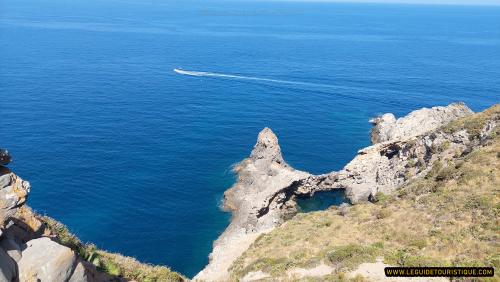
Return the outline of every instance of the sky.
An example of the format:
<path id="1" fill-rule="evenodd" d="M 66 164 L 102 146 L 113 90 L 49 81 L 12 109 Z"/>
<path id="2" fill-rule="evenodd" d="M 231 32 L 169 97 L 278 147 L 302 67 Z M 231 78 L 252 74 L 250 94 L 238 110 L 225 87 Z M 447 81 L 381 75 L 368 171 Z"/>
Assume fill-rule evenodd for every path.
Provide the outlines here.
<path id="1" fill-rule="evenodd" d="M 288 0 L 289 1 L 295 1 L 308 2 L 306 1 L 315 2 L 353 2 L 360 3 L 358 2 L 371 3 L 395 3 L 418 4 L 446 4 L 469 5 L 500 5 L 500 0 Z"/>

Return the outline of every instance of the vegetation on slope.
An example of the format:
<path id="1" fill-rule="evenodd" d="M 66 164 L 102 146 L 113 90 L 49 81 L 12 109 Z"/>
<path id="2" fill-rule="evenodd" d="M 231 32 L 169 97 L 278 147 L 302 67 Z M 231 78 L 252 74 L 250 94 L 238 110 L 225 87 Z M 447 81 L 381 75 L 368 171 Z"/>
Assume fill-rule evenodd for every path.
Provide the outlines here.
<path id="1" fill-rule="evenodd" d="M 112 253 L 97 249 L 93 244 L 83 244 L 76 236 L 69 232 L 66 226 L 59 222 L 47 216 L 44 216 L 39 218 L 48 228 L 60 243 L 72 249 L 83 259 L 95 265 L 98 270 L 118 278 L 122 278 L 128 281 L 132 280 L 144 282 L 183 281 L 187 280 L 182 276 L 166 267 L 140 263 L 136 259 Z"/>
<path id="2" fill-rule="evenodd" d="M 320 281 L 335 281 L 347 279 L 344 273 L 351 271 L 363 262 L 374 262 L 379 256 L 387 264 L 401 266 L 493 266 L 498 269 L 500 265 L 499 230 L 498 218 L 500 209 L 499 191 L 500 187 L 500 133 L 497 128 L 483 146 L 464 156 L 459 156 L 444 164 L 436 164 L 426 177 L 413 180 L 392 195 L 377 195 L 378 203 L 364 203 L 353 206 L 347 214 L 341 215 L 336 206 L 324 211 L 297 215 L 292 219 L 268 234 L 260 236 L 254 243 L 231 267 L 232 278 L 236 280 L 253 271 L 262 271 L 274 277 L 287 278 L 287 271 L 296 268 L 312 268 L 323 263 L 334 267 L 336 273 L 321 278 Z M 451 123 L 440 130 L 450 133 L 466 129 L 472 139 L 479 139 L 481 130 L 488 120 L 500 118 L 500 106 L 497 105 L 484 112 Z"/>

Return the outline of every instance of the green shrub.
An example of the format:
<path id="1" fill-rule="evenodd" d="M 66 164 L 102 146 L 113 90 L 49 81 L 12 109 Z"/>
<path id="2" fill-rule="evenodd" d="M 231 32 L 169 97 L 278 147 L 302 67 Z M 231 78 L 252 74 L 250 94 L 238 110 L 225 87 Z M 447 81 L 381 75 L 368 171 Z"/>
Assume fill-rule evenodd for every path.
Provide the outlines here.
<path id="1" fill-rule="evenodd" d="M 99 270 L 115 276 L 120 276 L 121 274 L 121 270 L 119 266 L 115 263 L 112 261 L 108 259 L 101 259 L 98 268 Z"/>
<path id="2" fill-rule="evenodd" d="M 377 192 L 375 196 L 375 200 L 377 204 L 385 205 L 388 201 L 390 198 L 390 196 L 385 194 L 381 192 Z"/>
<path id="3" fill-rule="evenodd" d="M 327 252 L 326 256 L 329 262 L 333 264 L 337 269 L 344 269 L 342 268 L 352 269 L 362 263 L 369 262 L 374 262 L 376 257 L 380 250 L 373 246 L 369 246 L 359 245 L 349 244 L 351 245 L 341 246 L 336 248 L 328 252 Z"/>

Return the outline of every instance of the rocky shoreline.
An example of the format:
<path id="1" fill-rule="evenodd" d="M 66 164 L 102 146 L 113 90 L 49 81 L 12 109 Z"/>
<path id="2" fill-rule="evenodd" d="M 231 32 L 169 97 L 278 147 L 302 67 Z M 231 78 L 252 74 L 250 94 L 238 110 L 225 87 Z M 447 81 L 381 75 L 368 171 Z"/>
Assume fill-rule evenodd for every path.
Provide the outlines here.
<path id="1" fill-rule="evenodd" d="M 363 149 L 342 170 L 320 175 L 315 175 L 294 169 L 283 158 L 277 136 L 267 127 L 260 132 L 250 156 L 234 167 L 238 181 L 224 193 L 224 208 L 233 213 L 230 225 L 214 243 L 209 264 L 192 279 L 198 281 L 225 281 L 230 279 L 229 271 L 235 260 L 241 256 L 260 235 L 271 231 L 297 213 L 296 196 L 312 196 L 317 192 L 344 188 L 346 197 L 352 204 L 367 201 L 376 201 L 379 193 L 391 193 L 409 181 L 426 174 L 433 169 L 438 153 L 441 162 L 458 154 L 464 154 L 471 151 L 483 137 L 488 135 L 498 124 L 499 120 L 490 120 L 470 130 L 446 131 L 441 127 L 458 119 L 472 115 L 472 111 L 462 103 L 456 103 L 443 107 L 417 110 L 397 120 L 392 114 L 386 114 L 369 121 L 374 125 L 370 137 L 373 145 Z M 30 189 L 29 183 L 21 179 L 4 166 L 0 166 L 0 281 L 85 281 L 181 281 L 187 279 L 165 267 L 143 265 L 132 259 L 98 250 L 91 246 L 83 244 L 58 223 L 31 211 L 26 202 Z M 4 156 L 4 160 L 11 159 Z"/>
<path id="2" fill-rule="evenodd" d="M 237 183 L 224 193 L 224 207 L 234 214 L 229 226 L 215 242 L 208 266 L 193 278 L 194 280 L 207 281 L 222 281 L 230 279 L 228 271 L 232 264 L 253 242 L 259 235 L 269 232 L 297 212 L 295 196 L 312 196 L 316 192 L 337 189 L 345 189 L 346 197 L 353 204 L 363 201 L 376 200 L 377 192 L 390 193 L 411 179 L 430 170 L 434 161 L 432 150 L 450 142 L 463 150 L 469 146 L 467 134 L 456 136 L 430 135 L 426 134 L 454 120 L 474 114 L 464 103 L 454 103 L 444 107 L 425 108 L 414 111 L 404 117 L 397 119 L 391 114 L 385 114 L 370 121 L 374 126 L 371 133 L 371 140 L 375 144 L 359 151 L 356 157 L 341 170 L 322 175 L 315 175 L 293 169 L 284 161 L 276 135 L 268 128 L 262 129 L 250 157 L 239 163 L 234 169 L 238 177 Z M 419 162 L 420 170 L 409 169 L 409 162 Z"/>

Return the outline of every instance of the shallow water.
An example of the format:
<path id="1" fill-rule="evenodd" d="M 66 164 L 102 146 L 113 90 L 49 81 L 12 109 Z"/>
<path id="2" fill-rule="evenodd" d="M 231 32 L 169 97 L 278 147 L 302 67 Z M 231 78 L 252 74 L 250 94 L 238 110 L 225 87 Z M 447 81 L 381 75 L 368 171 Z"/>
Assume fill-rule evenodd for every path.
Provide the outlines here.
<path id="1" fill-rule="evenodd" d="M 146 262 L 165 264 L 189 276 L 199 271 L 207 262 L 212 243 L 228 224 L 229 216 L 218 208 L 222 194 L 234 181 L 230 166 L 249 155 L 259 131 L 267 125 L 278 135 L 286 161 L 294 167 L 314 173 L 323 173 L 340 169 L 363 147 L 369 144 L 369 117 L 390 111 L 400 116 L 423 106 L 443 105 L 460 100 L 479 111 L 499 101 L 500 81 L 500 9 L 491 7 L 319 4 L 283 2 L 171 1 L 115 1 L 5 0 L 0 2 L 0 146 L 8 148 L 14 156 L 13 170 L 33 184 L 29 204 L 36 210 L 60 220 L 84 241 L 94 242 L 98 247 L 132 256 Z M 176 69 L 264 79 L 253 80 L 230 77 L 180 75 Z"/>
<path id="2" fill-rule="evenodd" d="M 338 189 L 331 191 L 327 191 L 317 192 L 311 197 L 297 198 L 297 203 L 299 208 L 299 212 L 309 212 L 316 211 L 325 210 L 332 206 L 338 206 L 344 203 L 348 203 L 348 201 L 345 197 L 344 189 Z"/>

